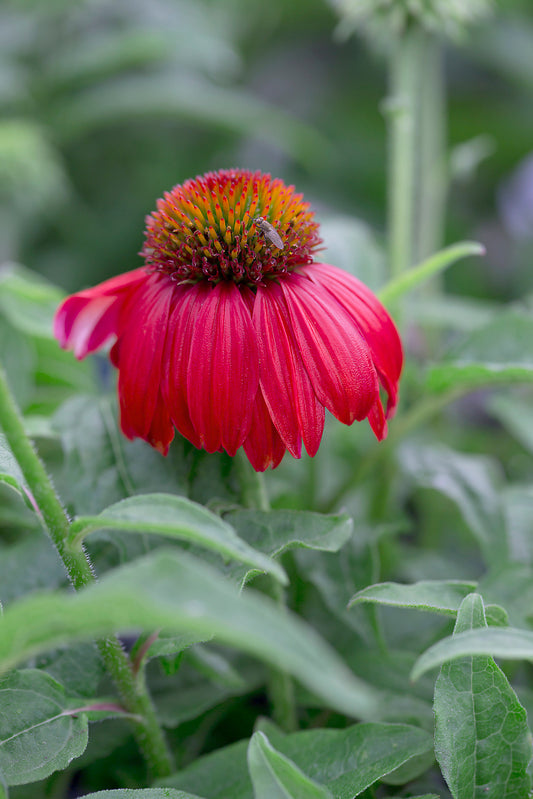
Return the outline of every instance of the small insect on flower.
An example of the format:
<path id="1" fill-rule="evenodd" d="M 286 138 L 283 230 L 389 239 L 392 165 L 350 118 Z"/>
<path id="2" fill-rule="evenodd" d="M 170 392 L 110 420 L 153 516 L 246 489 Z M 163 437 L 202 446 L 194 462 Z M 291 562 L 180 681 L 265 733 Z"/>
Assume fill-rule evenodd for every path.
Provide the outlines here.
<path id="1" fill-rule="evenodd" d="M 284 248 L 284 243 L 281 237 L 272 224 L 260 216 L 253 219 L 254 224 L 258 227 L 264 235 L 266 240 L 280 250 Z"/>

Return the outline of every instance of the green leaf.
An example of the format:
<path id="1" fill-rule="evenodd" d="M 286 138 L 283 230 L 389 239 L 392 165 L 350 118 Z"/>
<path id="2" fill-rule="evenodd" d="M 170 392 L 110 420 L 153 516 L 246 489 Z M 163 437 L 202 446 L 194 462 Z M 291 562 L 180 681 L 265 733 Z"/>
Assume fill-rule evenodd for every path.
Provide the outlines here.
<path id="1" fill-rule="evenodd" d="M 455 616 L 458 609 L 465 596 L 476 588 L 477 582 L 464 582 L 453 580 L 427 580 L 408 585 L 389 582 L 376 584 L 363 589 L 353 596 L 349 604 L 349 608 L 361 602 L 368 602 L 399 607 L 409 608 Z"/>
<path id="2" fill-rule="evenodd" d="M 504 565 L 496 571 L 487 573 L 480 581 L 478 587 L 478 592 L 482 594 L 486 602 L 503 607 L 508 615 L 510 626 L 520 628 L 530 626 L 533 604 L 533 569 L 526 563 L 512 562 Z"/>
<path id="3" fill-rule="evenodd" d="M 217 636 L 220 641 L 232 645 L 292 674 L 311 690 L 333 707 L 345 714 L 371 718 L 376 710 L 377 697 L 369 686 L 355 678 L 330 647 L 306 624 L 297 617 L 282 611 L 271 601 L 253 591 L 241 595 L 215 571 L 186 553 L 159 550 L 153 554 L 105 575 L 100 582 L 85 589 L 74 596 L 59 593 L 30 597 L 12 605 L 0 621 L 0 663 L 5 670 L 30 656 L 67 642 L 123 630 L 166 628 L 180 633 L 191 632 Z"/>
<path id="4" fill-rule="evenodd" d="M 454 502 L 467 525 L 475 536 L 487 563 L 499 567 L 508 560 L 508 548 L 505 534 L 501 503 L 496 485 L 497 475 L 494 462 L 486 457 L 466 455 L 441 446 L 423 446 L 407 445 L 401 448 L 402 467 L 421 486 L 433 489 L 446 496 Z"/>
<path id="5" fill-rule="evenodd" d="M 179 664 L 179 668 L 176 674 L 169 675 L 161 668 L 148 670 L 150 692 L 157 710 L 158 718 L 165 727 L 173 728 L 184 722 L 198 717 L 211 708 L 221 705 L 227 699 L 257 690 L 265 681 L 265 670 L 262 665 L 239 653 L 233 653 L 232 662 L 209 649 L 203 650 L 199 646 L 185 653 Z M 207 667 L 205 661 L 206 657 L 223 660 L 227 668 L 226 673 L 214 673 L 214 669 Z M 200 657 L 204 657 L 204 663 L 200 662 Z"/>
<path id="6" fill-rule="evenodd" d="M 226 514 L 225 518 L 236 530 L 240 537 L 255 549 L 263 552 L 271 558 L 277 558 L 287 551 L 298 549 L 306 549 L 336 552 L 348 541 L 352 534 L 353 526 L 352 518 L 346 514 L 328 515 L 307 511 L 285 510 L 262 511 L 246 510 L 238 510 Z M 244 584 L 257 574 L 257 570 L 244 570 L 240 567 L 232 566 L 228 571 L 231 576 Z"/>
<path id="7" fill-rule="evenodd" d="M 287 735 L 280 733 L 276 735 L 273 729 L 269 728 L 269 739 L 276 749 L 291 760 L 310 778 L 325 785 L 336 799 L 350 799 L 412 758 L 432 750 L 433 745 L 432 736 L 417 727 L 403 724 L 361 723 L 342 730 L 322 729 L 305 731 Z"/>
<path id="8" fill-rule="evenodd" d="M 104 667 L 95 644 L 91 643 L 80 643 L 56 650 L 36 659 L 35 666 L 61 683 L 70 696 L 78 696 L 87 699 L 94 697 L 97 692 L 98 686 L 104 674 Z"/>
<path id="9" fill-rule="evenodd" d="M 394 534 L 403 528 L 397 524 L 375 526 L 368 528 L 358 524 L 357 528 L 350 540 L 336 553 L 299 550 L 295 553 L 300 572 L 305 575 L 305 579 L 315 586 L 326 606 L 342 624 L 357 632 L 369 646 L 375 639 L 375 631 L 367 610 L 363 608 L 349 612 L 347 606 L 349 599 L 356 591 L 374 581 L 377 577 L 376 568 L 378 560 L 377 549 L 379 541 L 385 536 Z"/>
<path id="10" fill-rule="evenodd" d="M 28 335 L 53 339 L 52 325 L 55 312 L 63 297 L 62 291 L 46 280 L 40 275 L 18 264 L 9 264 L 0 270 L 0 313 L 4 315 L 15 328 Z"/>
<path id="11" fill-rule="evenodd" d="M 128 441 L 120 430 L 117 419 L 116 397 L 77 396 L 64 403 L 54 416 L 53 423 L 60 436 L 64 454 L 64 462 L 54 474 L 54 480 L 60 494 L 73 515 L 91 515 L 99 513 L 106 507 L 129 496 L 154 492 L 185 495 L 202 504 L 219 500 L 236 503 L 234 459 L 224 453 L 211 454 L 197 450 L 179 435 L 174 441 L 166 458 L 141 440 Z"/>
<path id="12" fill-rule="evenodd" d="M 83 799 L 202 799 L 202 797 L 181 791 L 174 790 L 170 788 L 151 788 L 147 789 L 124 789 L 100 791 L 84 795 Z"/>
<path id="13" fill-rule="evenodd" d="M 19 785 L 43 779 L 57 770 L 66 768 L 70 762 L 84 752 L 88 738 L 86 714 L 73 715 L 69 709 L 69 701 L 62 686 L 49 676 L 38 670 L 26 670 L 11 673 L 0 682 L 0 702 L 2 709 L 0 716 L 0 767 L 9 785 Z"/>
<path id="14" fill-rule="evenodd" d="M 159 784 L 187 791 L 214 799 L 253 799 L 253 791 L 247 767 L 247 758 L 248 740 L 242 740 L 203 756 L 195 760 L 191 765 L 168 778 L 159 781 Z"/>
<path id="15" fill-rule="evenodd" d="M 84 539 L 94 531 L 105 529 L 111 529 L 137 533 L 153 534 L 190 542 L 207 548 L 225 557 L 234 559 L 252 566 L 258 571 L 270 573 L 279 581 L 286 584 L 287 578 L 282 567 L 270 558 L 254 549 L 239 537 L 230 525 L 204 507 L 185 498 L 167 494 L 146 494 L 126 499 L 108 507 L 97 516 L 77 518 L 71 525 L 70 543 L 78 547 Z"/>
<path id="16" fill-rule="evenodd" d="M 252 736 L 248 749 L 248 765 L 253 785 L 255 799 L 333 799 L 333 795 L 324 787 L 311 780 L 289 759 L 280 753 L 272 746 L 264 733 L 257 732 Z"/>
<path id="17" fill-rule="evenodd" d="M 325 786 L 336 799 L 351 799 L 378 780 L 411 759 L 432 749 L 432 736 L 414 726 L 399 724 L 362 723 L 340 730 L 327 729 L 311 730 L 286 735 L 276 730 L 272 723 L 263 726 L 271 743 L 279 753 L 287 758 L 311 780 Z M 246 741 L 241 742 L 201 758 L 186 769 L 161 782 L 167 785 L 204 794 L 211 799 L 252 799 L 253 793 L 246 770 Z"/>
<path id="18" fill-rule="evenodd" d="M 57 588 L 66 581 L 66 572 L 57 552 L 48 538 L 40 530 L 24 537 L 9 546 L 0 546 L 0 581 L 2 602 L 7 604 L 19 597 L 32 591 Z"/>
<path id="19" fill-rule="evenodd" d="M 433 255 L 400 276 L 392 280 L 379 292 L 378 296 L 383 304 L 388 305 L 395 302 L 399 297 L 415 288 L 433 276 L 443 271 L 457 261 L 465 257 L 475 255 L 484 255 L 486 251 L 484 246 L 476 242 L 465 241 L 447 247 Z"/>
<path id="20" fill-rule="evenodd" d="M 130 495 L 154 491 L 181 494 L 186 493 L 188 467 L 181 458 L 183 447 L 172 445 L 168 458 L 164 457 L 140 440 L 128 442 L 119 430 L 115 415 L 116 399 L 87 396 L 77 396 L 64 403 L 53 417 L 54 428 L 59 432 L 64 453 L 64 461 L 61 470 L 53 475 L 60 494 L 73 513 L 80 515 L 99 513 L 103 508 Z"/>
<path id="21" fill-rule="evenodd" d="M 452 637 L 446 637 L 430 647 L 418 658 L 412 671 L 412 679 L 415 680 L 430 669 L 440 666 L 448 661 L 467 655 L 490 655 L 504 659 L 520 659 L 533 660 L 533 632 L 511 627 L 491 627 L 484 629 L 476 629 L 456 634 Z"/>
<path id="22" fill-rule="evenodd" d="M 533 317 L 514 311 L 506 311 L 501 313 L 486 325 L 472 332 L 448 354 L 447 358 L 439 364 L 432 367 L 428 373 L 427 384 L 430 390 L 437 393 L 445 392 L 452 388 L 473 389 L 487 385 L 515 382 L 533 382 Z"/>
<path id="23" fill-rule="evenodd" d="M 533 453 L 533 420 L 531 416 L 531 403 L 517 398 L 513 396 L 505 396 L 500 394 L 490 398 L 488 404 L 490 412 L 505 428 L 529 453 Z"/>
<path id="24" fill-rule="evenodd" d="M 475 799 L 481 796 L 491 799 L 523 799 L 529 792 L 530 780 L 526 770 L 532 753 L 532 749 L 526 714 L 504 674 L 491 657 L 476 655 L 444 664 L 435 685 L 435 752 L 446 781 L 455 799 Z M 482 597 L 476 593 L 465 598 L 458 612 L 455 633 L 459 634 L 478 628 L 487 630 Z"/>
<path id="25" fill-rule="evenodd" d="M 21 470 L 12 452 L 8 445 L 4 435 L 0 432 L 0 481 L 9 485 L 22 495 L 27 497 L 30 492 Z"/>

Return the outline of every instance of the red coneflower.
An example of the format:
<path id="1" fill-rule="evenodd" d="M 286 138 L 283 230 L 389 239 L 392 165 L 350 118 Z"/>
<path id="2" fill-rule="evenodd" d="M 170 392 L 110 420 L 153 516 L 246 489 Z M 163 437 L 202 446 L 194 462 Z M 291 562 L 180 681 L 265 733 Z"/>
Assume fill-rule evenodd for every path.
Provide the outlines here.
<path id="1" fill-rule="evenodd" d="M 109 358 L 119 371 L 118 384 L 121 429 L 128 438 L 140 437 L 166 455 L 176 429 L 195 446 L 211 452 L 226 450 L 232 457 L 242 445 L 253 467 L 259 471 L 278 465 L 286 450 L 300 458 L 302 441 L 311 457 L 316 453 L 323 433 L 325 407 L 345 425 L 367 418 L 378 440 L 387 434 L 387 419 L 394 412 L 403 357 L 400 339 L 389 315 L 366 285 L 336 267 L 312 261 L 319 242 L 317 223 L 302 196 L 278 179 L 245 170 L 220 170 L 179 184 L 158 201 L 156 211 L 147 218 L 146 239 L 142 253 L 147 265 L 66 298 L 55 315 L 54 332 L 62 347 L 71 349 L 81 359 L 115 337 Z M 379 392 L 380 383 L 389 397 L 385 413 Z"/>

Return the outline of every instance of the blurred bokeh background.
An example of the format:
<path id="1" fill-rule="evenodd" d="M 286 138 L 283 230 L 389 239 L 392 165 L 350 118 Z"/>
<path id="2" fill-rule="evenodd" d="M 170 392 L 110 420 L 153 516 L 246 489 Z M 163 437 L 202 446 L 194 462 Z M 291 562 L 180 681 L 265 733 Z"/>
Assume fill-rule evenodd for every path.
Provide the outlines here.
<path id="1" fill-rule="evenodd" d="M 4 0 L 0 8 L 0 194 L 1 258 L 23 263 L 70 291 L 139 265 L 144 219 L 162 193 L 176 183 L 207 170 L 235 166 L 263 169 L 297 186 L 312 203 L 320 219 L 328 222 L 337 261 L 354 255 L 367 224 L 379 245 L 386 225 L 386 135 L 383 102 L 388 90 L 383 50 L 362 33 L 343 37 L 334 7 L 323 0 L 135 0 Z M 506 0 L 494 6 L 494 14 L 443 46 L 448 110 L 447 203 L 445 242 L 466 238 L 481 239 L 488 247 L 487 259 L 457 264 L 445 278 L 452 292 L 493 300 L 511 300 L 532 289 L 533 219 L 533 9 L 529 0 Z"/>

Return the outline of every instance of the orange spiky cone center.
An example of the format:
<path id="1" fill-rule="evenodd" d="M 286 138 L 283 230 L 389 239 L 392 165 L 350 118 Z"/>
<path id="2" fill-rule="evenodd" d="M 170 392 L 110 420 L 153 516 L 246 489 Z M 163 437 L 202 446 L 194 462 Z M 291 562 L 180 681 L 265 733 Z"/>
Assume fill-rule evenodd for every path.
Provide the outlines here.
<path id="1" fill-rule="evenodd" d="M 165 272 L 179 282 L 205 280 L 215 282 L 230 280 L 254 287 L 268 279 L 292 271 L 296 266 L 313 262 L 314 252 L 321 243 L 316 222 L 307 202 L 289 186 L 267 174 L 245 170 L 231 169 L 207 173 L 176 186 L 157 202 L 157 210 L 147 217 L 146 239 L 142 252 L 148 269 Z"/>

